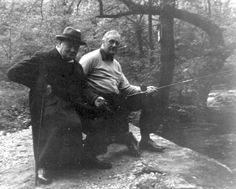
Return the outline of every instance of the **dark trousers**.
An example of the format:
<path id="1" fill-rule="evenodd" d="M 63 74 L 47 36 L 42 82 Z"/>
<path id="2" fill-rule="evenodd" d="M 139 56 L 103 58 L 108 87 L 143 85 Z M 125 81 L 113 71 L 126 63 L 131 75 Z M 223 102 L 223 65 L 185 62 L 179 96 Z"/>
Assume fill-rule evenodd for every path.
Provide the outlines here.
<path id="1" fill-rule="evenodd" d="M 101 114 L 93 119 L 85 119 L 83 122 L 83 130 L 87 135 L 85 143 L 85 151 L 92 152 L 94 156 L 106 152 L 107 145 L 113 142 L 121 143 L 125 143 L 126 139 L 128 135 L 129 131 L 128 117 L 131 112 L 134 111 L 142 110 L 139 127 L 140 127 L 140 132 L 142 137 L 148 137 L 151 130 L 145 115 L 146 109 L 146 105 L 148 105 L 147 97 L 151 103 L 148 104 L 152 104 L 151 97 L 144 93 L 140 93 L 132 96 L 124 97 L 116 95 L 110 95 L 98 94 L 105 98 L 108 102 L 108 108 L 100 110 L 104 113 L 102 117 Z"/>

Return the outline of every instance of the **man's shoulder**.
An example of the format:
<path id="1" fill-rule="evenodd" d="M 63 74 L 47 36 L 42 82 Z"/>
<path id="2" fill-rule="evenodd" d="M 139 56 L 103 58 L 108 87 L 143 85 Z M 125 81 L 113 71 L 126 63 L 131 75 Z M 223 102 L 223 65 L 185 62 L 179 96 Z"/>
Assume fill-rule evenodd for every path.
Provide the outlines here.
<path id="1" fill-rule="evenodd" d="M 58 60 L 59 60 L 60 56 L 58 56 L 58 53 L 56 49 L 49 49 L 51 50 L 47 50 L 35 52 L 33 56 L 31 58 L 30 56 L 29 62 L 30 62 L 36 65 L 47 65 L 47 67 L 53 67 Z"/>
<path id="2" fill-rule="evenodd" d="M 36 60 L 36 62 L 41 61 L 47 59 L 51 56 L 49 51 L 36 51 L 33 55 L 28 57 L 23 60 L 25 61 L 29 61 L 27 60 L 35 62 Z"/>
<path id="3" fill-rule="evenodd" d="M 100 51 L 101 50 L 98 49 L 94 50 L 86 54 L 81 57 L 82 61 L 84 59 L 96 59 L 100 57 L 101 55 L 100 56 Z"/>
<path id="4" fill-rule="evenodd" d="M 54 47 L 53 49 L 41 51 L 37 51 L 34 55 L 35 56 L 48 58 L 49 57 L 53 57 L 58 56 L 58 53 L 56 49 Z"/>

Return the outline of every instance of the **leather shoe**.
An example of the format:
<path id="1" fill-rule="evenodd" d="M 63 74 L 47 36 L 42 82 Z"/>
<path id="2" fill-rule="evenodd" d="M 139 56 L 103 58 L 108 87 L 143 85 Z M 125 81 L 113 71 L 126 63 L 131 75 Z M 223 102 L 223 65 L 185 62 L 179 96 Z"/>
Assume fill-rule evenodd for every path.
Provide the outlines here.
<path id="1" fill-rule="evenodd" d="M 162 151 L 166 148 L 161 146 L 160 146 L 155 143 L 154 141 L 149 138 L 150 139 L 143 140 L 145 139 L 141 139 L 141 140 L 139 145 L 140 149 L 145 150 L 156 152 L 164 152 Z"/>
<path id="2" fill-rule="evenodd" d="M 126 144 L 128 148 L 131 155 L 135 157 L 140 157 L 141 154 L 139 149 L 138 142 L 134 135 L 130 132 L 129 132 L 126 139 Z"/>
<path id="3" fill-rule="evenodd" d="M 94 158 L 88 158 L 90 159 L 85 159 L 81 161 L 81 167 L 87 169 L 111 169 L 112 167 L 111 163 L 99 160 L 100 159 Z"/>
<path id="4" fill-rule="evenodd" d="M 38 184 L 48 185 L 48 184 L 52 183 L 52 180 L 51 175 L 50 175 L 48 170 L 44 169 L 39 169 L 38 171 L 37 180 Z"/>

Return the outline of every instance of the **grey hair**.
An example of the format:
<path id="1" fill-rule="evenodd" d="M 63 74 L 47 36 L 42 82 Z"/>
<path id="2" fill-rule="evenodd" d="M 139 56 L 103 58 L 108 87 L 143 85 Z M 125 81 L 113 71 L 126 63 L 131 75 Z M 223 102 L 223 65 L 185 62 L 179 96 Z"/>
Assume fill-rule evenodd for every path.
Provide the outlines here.
<path id="1" fill-rule="evenodd" d="M 115 39 L 119 41 L 120 41 L 121 36 L 117 30 L 111 30 L 107 32 L 106 32 L 103 37 L 102 40 L 104 41 L 110 38 L 110 39 L 113 38 L 111 39 Z"/>

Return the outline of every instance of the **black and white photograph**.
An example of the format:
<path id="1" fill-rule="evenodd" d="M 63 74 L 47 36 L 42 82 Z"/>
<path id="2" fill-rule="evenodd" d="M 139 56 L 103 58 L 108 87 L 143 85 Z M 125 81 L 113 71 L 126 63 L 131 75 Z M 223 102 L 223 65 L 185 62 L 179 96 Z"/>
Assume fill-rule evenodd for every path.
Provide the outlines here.
<path id="1" fill-rule="evenodd" d="M 0 155 L 0 189 L 236 189 L 236 0 L 0 0 Z"/>

